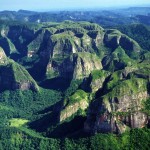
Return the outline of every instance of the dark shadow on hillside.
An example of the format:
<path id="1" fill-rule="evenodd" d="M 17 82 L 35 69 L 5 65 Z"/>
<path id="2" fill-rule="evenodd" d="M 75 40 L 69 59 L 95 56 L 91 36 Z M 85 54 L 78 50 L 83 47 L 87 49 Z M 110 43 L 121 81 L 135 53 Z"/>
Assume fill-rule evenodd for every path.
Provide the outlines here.
<path id="1" fill-rule="evenodd" d="M 58 77 L 59 78 L 48 79 L 40 83 L 39 86 L 43 87 L 43 88 L 55 90 L 64 92 L 69 86 L 71 81 L 70 79 L 66 79 Z"/>
<path id="2" fill-rule="evenodd" d="M 49 113 L 48 113 L 38 120 L 34 121 L 29 124 L 29 127 L 37 131 L 38 132 L 45 132 L 47 129 L 48 128 L 51 126 L 55 126 L 57 123 L 57 118 L 56 120 L 57 117 L 55 116 L 58 116 L 58 112 L 56 113 L 57 112 L 53 113 L 51 112 Z"/>
<path id="3" fill-rule="evenodd" d="M 40 81 L 44 78 L 45 74 L 45 72 L 46 72 L 44 67 L 41 67 L 40 72 L 38 69 L 38 64 L 34 64 L 34 67 L 32 68 L 28 68 L 27 70 L 34 80 L 39 81 Z"/>
<path id="4" fill-rule="evenodd" d="M 76 116 L 74 119 L 68 122 L 65 122 L 59 125 L 54 129 L 52 130 L 54 131 L 48 132 L 47 131 L 47 136 L 51 138 L 62 138 L 67 137 L 76 138 L 81 137 L 79 138 L 84 137 L 86 137 L 87 136 L 85 132 L 83 131 L 84 125 L 84 123 L 86 119 L 86 117 L 80 116 Z"/>
<path id="5" fill-rule="evenodd" d="M 95 94 L 95 99 L 97 99 L 109 92 L 109 91 L 106 90 L 106 86 L 107 84 L 110 80 L 111 76 L 108 76 L 103 83 L 102 89 L 101 87 Z"/>
<path id="6" fill-rule="evenodd" d="M 51 112 L 59 112 L 63 104 L 63 101 L 60 101 L 51 106 L 46 108 L 43 110 L 38 112 L 38 114 L 45 114 Z"/>
<path id="7" fill-rule="evenodd" d="M 59 121 L 60 111 L 63 103 L 61 102 L 63 101 L 60 101 L 53 105 L 44 109 L 44 110 L 38 112 L 38 115 L 41 115 L 41 118 L 32 122 L 29 124 L 30 128 L 31 128 L 39 132 L 43 132 L 47 131 L 48 128 L 52 126 L 56 126 L 57 125 Z"/>

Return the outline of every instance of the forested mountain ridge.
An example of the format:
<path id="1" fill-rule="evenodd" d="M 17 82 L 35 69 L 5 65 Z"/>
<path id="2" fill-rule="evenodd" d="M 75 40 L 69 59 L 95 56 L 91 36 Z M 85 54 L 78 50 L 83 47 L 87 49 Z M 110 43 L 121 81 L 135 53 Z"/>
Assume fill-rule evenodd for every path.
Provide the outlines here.
<path id="1" fill-rule="evenodd" d="M 107 26 L 113 26 L 127 24 L 137 23 L 141 23 L 145 24 L 150 25 L 149 19 L 150 15 L 150 7 L 130 7 L 128 8 L 120 8 L 100 9 L 82 10 L 74 11 L 76 10 L 64 11 L 52 11 L 40 12 L 24 10 L 12 11 L 0 11 L 0 19 L 6 21 L 4 20 L 14 21 L 31 22 L 35 23 L 52 22 L 61 22 L 66 20 L 77 21 L 85 21 L 94 22 L 106 27 Z"/>
<path id="2" fill-rule="evenodd" d="M 150 77 L 150 49 L 135 41 L 137 36 L 133 36 L 134 40 L 125 34 L 116 29 L 106 29 L 94 23 L 82 22 L 65 21 L 61 23 L 53 23 L 49 22 L 43 23 L 24 23 L 4 21 L 1 20 L 0 31 L 0 74 L 1 94 L 0 92 L 1 130 L 5 131 L 1 135 L 1 141 L 0 145 L 2 149 L 6 149 L 10 146 L 11 150 L 15 144 L 18 149 L 32 147 L 32 149 L 56 149 L 60 147 L 64 150 L 69 146 L 79 148 L 84 145 L 82 149 L 86 149 L 89 145 L 85 144 L 87 140 L 91 148 L 95 149 L 96 141 L 104 137 L 106 139 L 115 143 L 113 148 L 118 149 L 133 144 L 132 147 L 136 147 L 135 141 L 130 140 L 128 136 L 139 136 L 142 132 L 144 140 L 149 134 L 149 129 L 145 128 L 150 125 L 149 114 L 149 107 L 150 99 L 149 95 Z M 59 139 L 64 137 L 79 138 L 91 135 L 96 136 L 77 140 Z M 97 133 L 111 133 L 122 134 L 122 138 L 112 134 L 102 134 L 94 135 Z M 116 138 L 125 142 L 120 145 L 117 143 Z M 23 137 L 27 138 L 23 145 Z M 40 140 L 40 145 L 35 143 Z M 148 147 L 147 142 L 144 147 Z M 8 137 L 8 142 L 5 141 Z M 135 35 L 138 33 L 132 33 Z"/>

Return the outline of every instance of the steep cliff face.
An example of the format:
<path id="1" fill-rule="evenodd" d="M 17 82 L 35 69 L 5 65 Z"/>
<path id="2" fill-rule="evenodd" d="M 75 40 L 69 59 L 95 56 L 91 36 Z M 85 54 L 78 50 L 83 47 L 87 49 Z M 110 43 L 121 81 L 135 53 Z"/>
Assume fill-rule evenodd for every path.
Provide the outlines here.
<path id="1" fill-rule="evenodd" d="M 1 33 L 0 44 L 1 46 L 4 50 L 7 56 L 11 57 L 12 59 L 16 60 L 23 57 L 27 55 L 27 51 L 28 51 L 27 45 L 34 39 L 36 34 L 35 35 L 36 29 L 34 27 L 32 28 L 33 25 L 30 25 L 30 27 L 27 25 L 20 23 L 16 24 L 18 23 L 11 22 L 13 23 L 3 24 L 2 27 L 0 29 Z"/>
<path id="2" fill-rule="evenodd" d="M 118 83 L 111 86 L 109 85 L 110 89 L 108 93 L 100 97 L 95 101 L 94 101 L 89 110 L 89 113 L 87 121 L 85 123 L 85 130 L 89 132 L 110 132 L 121 133 L 130 128 L 141 128 L 145 126 L 148 122 L 148 116 L 144 113 L 142 112 L 143 104 L 142 106 L 143 101 L 149 98 L 149 94 L 147 84 L 148 84 L 147 80 L 139 78 L 133 78 L 135 79 L 130 79 L 124 80 L 121 82 L 115 82 Z"/>
<path id="3" fill-rule="evenodd" d="M 112 48 L 115 49 L 119 46 L 120 46 L 125 50 L 127 54 L 131 57 L 133 56 L 132 54 L 136 52 L 137 53 L 139 53 L 141 49 L 138 43 L 132 39 L 125 35 L 120 32 L 120 31 L 112 29 L 108 29 L 110 30 L 106 30 L 104 37 L 104 42 L 107 46 Z"/>
<path id="4" fill-rule="evenodd" d="M 63 76 L 65 78 L 70 78 L 70 77 L 74 79 L 80 79 L 88 76 L 92 70 L 97 70 L 102 69 L 102 66 L 100 60 L 95 54 L 85 53 L 76 53 L 78 54 L 74 54 L 63 62 L 60 67 L 60 72 L 61 76 Z"/>
<path id="5" fill-rule="evenodd" d="M 1 35 L 0 44 L 3 48 L 7 56 L 11 56 L 11 58 L 18 59 L 20 63 L 30 70 L 30 72 L 36 72 L 36 74 L 32 73 L 33 77 L 39 76 L 49 78 L 53 78 L 58 76 L 62 76 L 64 77 L 67 73 L 71 73 L 70 77 L 72 76 L 73 79 L 81 78 L 81 73 L 83 77 L 89 75 L 90 71 L 97 69 L 101 69 L 101 62 L 99 66 L 91 59 L 87 59 L 88 56 L 84 59 L 85 58 L 77 53 L 88 52 L 84 54 L 89 56 L 89 53 L 94 56 L 95 54 L 101 58 L 103 65 L 105 69 L 113 71 L 113 70 L 122 69 L 132 62 L 128 57 L 137 58 L 137 56 L 141 50 L 140 46 L 133 40 L 128 37 L 117 30 L 109 29 L 111 30 L 105 30 L 97 24 L 85 22 L 79 22 L 65 21 L 61 23 L 45 23 L 37 25 L 33 24 L 29 26 L 29 25 L 18 24 L 18 25 L 11 24 L 5 28 L 1 28 Z M 81 63 L 82 67 L 79 67 Z M 84 62 L 88 61 L 88 63 Z M 62 66 L 62 70 L 60 69 Z M 74 64 L 77 63 L 77 65 Z"/>
<path id="6" fill-rule="evenodd" d="M 110 71 L 114 71 L 123 69 L 128 66 L 131 66 L 136 64 L 136 62 L 128 56 L 124 49 L 120 46 L 118 46 L 111 54 L 106 56 L 105 58 L 104 56 L 102 63 L 104 68 Z"/>
<path id="7" fill-rule="evenodd" d="M 38 90 L 38 86 L 34 80 L 32 78 L 28 72 L 21 66 L 12 60 L 8 59 L 5 54 L 1 47 L 0 49 L 0 86 L 0 90 L 14 90 L 18 89 L 23 90 L 27 90 L 32 89 L 30 90 L 36 91 Z"/>
<path id="8" fill-rule="evenodd" d="M 121 133 L 130 128 L 134 128 L 146 126 L 148 120 L 148 116 L 143 110 L 143 101 L 149 98 L 149 74 L 150 70 L 149 63 L 149 51 L 142 51 L 138 43 L 122 33 L 118 30 L 110 29 L 105 30 L 97 24 L 85 22 L 79 22 L 65 21 L 61 23 L 43 23 L 41 24 L 28 26 L 20 24 L 17 25 L 11 24 L 1 28 L 0 25 L 0 46 L 3 48 L 0 48 L 0 90 L 17 90 L 15 89 L 26 90 L 30 89 L 38 92 L 39 87 L 29 74 L 24 68 L 25 67 L 30 72 L 33 77 L 42 83 L 48 84 L 45 86 L 49 88 L 49 84 L 64 80 L 67 82 L 66 88 L 74 81 L 81 81 L 73 87 L 70 85 L 67 92 L 63 90 L 64 99 L 61 104 L 64 104 L 59 107 L 60 111 L 59 122 L 62 123 L 77 116 L 87 115 L 87 119 L 85 123 L 85 130 L 89 132 L 112 132 Z M 8 58 L 8 57 L 12 58 L 21 64 L 21 66 Z M 55 90 L 65 89 L 59 87 Z"/>
<path id="9" fill-rule="evenodd" d="M 104 82 L 106 81 L 110 74 L 110 72 L 103 70 L 93 70 L 88 77 L 84 79 L 81 85 L 81 88 L 88 92 L 96 93 L 94 92 L 96 92 L 104 86 Z"/>
<path id="10" fill-rule="evenodd" d="M 0 65 L 4 64 L 8 64 L 7 63 L 8 60 L 6 55 L 3 49 L 0 47 Z"/>
<path id="11" fill-rule="evenodd" d="M 45 68 L 46 76 L 50 78 L 65 74 L 61 72 L 72 72 L 76 69 L 72 62 L 69 66 L 69 62 L 75 61 L 75 54 L 82 52 L 87 52 L 86 55 L 88 55 L 88 53 L 95 54 L 103 58 L 102 62 L 104 67 L 109 70 L 113 70 L 121 69 L 127 66 L 129 63 L 132 64 L 133 60 L 128 57 L 135 53 L 139 53 L 141 49 L 139 45 L 133 40 L 123 34 L 117 30 L 108 30 L 104 31 L 101 27 L 93 24 L 79 23 L 70 22 L 68 23 L 65 22 L 61 24 L 53 26 L 53 32 L 46 37 L 44 41 L 41 48 L 37 48 L 39 54 L 40 51 L 40 60 L 38 64 L 44 68 Z M 81 75 L 80 67 L 77 72 L 72 76 L 74 79 L 79 78 L 78 71 Z M 85 69 L 86 73 L 84 71 L 83 76 L 89 72 L 89 71 Z M 66 70 L 63 69 L 66 64 Z M 76 58 L 78 63 L 80 60 Z M 62 67 L 62 71 L 58 69 Z M 52 27 L 46 30 L 51 30 Z M 129 45 L 129 48 L 124 46 Z M 110 50 L 105 50 L 108 48 Z M 88 65 L 91 62 L 89 61 Z M 31 54 L 32 56 L 32 51 Z"/>
<path id="12" fill-rule="evenodd" d="M 13 57 L 13 55 L 18 55 L 19 54 L 15 46 L 10 39 L 4 36 L 3 38 L 3 35 L 0 39 L 0 44 L 3 49 L 4 49 L 7 56 Z"/>
<path id="13" fill-rule="evenodd" d="M 83 115 L 83 112 L 85 116 L 85 109 L 87 109 L 89 105 L 89 99 L 90 95 L 82 90 L 77 90 L 74 94 L 68 97 L 64 100 L 64 104 L 60 114 L 60 118 L 59 121 L 61 122 L 66 120 L 67 119 L 76 115 Z"/>

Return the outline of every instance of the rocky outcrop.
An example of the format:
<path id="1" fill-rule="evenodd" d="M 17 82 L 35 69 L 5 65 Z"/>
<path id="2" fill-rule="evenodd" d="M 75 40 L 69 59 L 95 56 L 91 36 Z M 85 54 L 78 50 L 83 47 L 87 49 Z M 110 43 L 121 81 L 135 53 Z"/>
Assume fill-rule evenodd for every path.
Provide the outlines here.
<path id="1" fill-rule="evenodd" d="M 64 61 L 61 65 L 59 71 L 60 69 L 60 75 L 65 78 L 67 78 L 80 79 L 88 76 L 91 72 L 91 71 L 96 70 L 102 69 L 101 61 L 100 60 L 95 54 L 85 53 L 77 53 L 72 55 Z"/>
<path id="2" fill-rule="evenodd" d="M 60 122 L 64 121 L 69 118 L 78 114 L 79 115 L 83 115 L 80 113 L 84 112 L 84 110 L 88 108 L 89 104 L 89 99 L 90 95 L 82 90 L 77 90 L 75 93 L 68 97 L 64 100 L 63 107 L 60 114 Z M 81 112 L 80 112 L 78 111 L 82 111 Z"/>
<path id="3" fill-rule="evenodd" d="M 0 47 L 0 65 L 4 64 L 8 64 L 7 63 L 8 60 L 6 55 L 3 49 Z"/>
<path id="4" fill-rule="evenodd" d="M 51 112 L 48 107 L 43 111 L 46 118 L 53 112 L 57 119 L 59 114 L 59 123 L 61 124 L 66 121 L 70 121 L 77 116 L 87 116 L 84 126 L 85 131 L 92 133 L 101 132 L 109 133 L 110 132 L 121 133 L 131 128 L 141 128 L 147 125 L 148 119 L 147 114 L 143 110 L 143 101 L 149 98 L 149 86 L 149 74 L 150 70 L 149 63 L 149 53 L 144 51 L 141 54 L 141 49 L 137 42 L 118 31 L 113 29 L 105 30 L 96 24 L 84 22 L 74 22 L 67 21 L 60 23 L 46 23 L 30 26 L 23 25 L 19 24 L 0 29 L 0 46 L 3 48 L 0 48 L 0 90 L 29 90 L 38 91 L 39 89 L 37 84 L 25 69 L 24 66 L 28 69 L 34 78 L 38 80 L 41 86 L 50 88 L 54 88 L 48 85 L 57 82 L 53 87 L 57 90 L 63 90 L 64 97 L 64 101 L 61 101 L 58 108 Z M 11 60 L 7 56 L 16 60 L 22 64 L 22 66 Z M 64 83 L 68 83 L 64 87 L 60 88 Z M 75 81 L 78 83 L 71 84 Z M 45 121 L 45 117 L 41 119 Z"/>
<path id="5" fill-rule="evenodd" d="M 122 35 L 120 39 L 119 43 L 121 47 L 129 52 L 132 51 L 139 53 L 141 49 L 138 43 L 133 40 L 127 36 L 126 35 Z"/>
<path id="6" fill-rule="evenodd" d="M 131 55 L 132 52 L 137 52 L 138 54 L 141 50 L 141 49 L 138 43 L 132 39 L 127 36 L 123 34 L 119 31 L 114 29 L 109 29 L 107 30 L 106 31 L 104 37 L 104 42 L 106 45 L 107 46 L 113 48 L 111 49 L 115 49 L 119 46 L 120 46 L 125 50 L 127 54 Z"/>
<path id="7" fill-rule="evenodd" d="M 83 69 L 82 65 L 82 69 L 78 67 L 77 72 L 75 66 L 79 66 L 80 62 L 84 60 L 83 55 L 81 61 L 77 55 L 80 53 L 87 52 L 86 55 L 88 55 L 88 53 L 101 55 L 102 58 L 105 53 L 110 53 L 112 50 L 112 54 L 106 56 L 103 60 L 103 65 L 108 69 L 112 68 L 112 72 L 114 70 L 121 69 L 125 67 L 130 63 L 131 65 L 132 59 L 131 61 L 128 55 L 132 56 L 132 52 L 140 52 L 140 46 L 133 40 L 123 34 L 117 30 L 106 30 L 106 31 L 98 26 L 92 24 L 86 25 L 82 24 L 77 24 L 72 22 L 64 22 L 59 26 L 52 27 L 56 29 L 55 32 L 51 32 L 44 41 L 41 47 L 36 49 L 38 54 L 40 50 L 40 59 L 38 64 L 39 68 L 45 68 L 46 73 L 47 77 L 66 76 L 68 79 L 68 76 L 75 79 L 84 77 L 88 75 L 91 69 Z M 125 45 L 129 45 L 130 42 L 133 46 L 129 48 L 125 47 Z M 104 50 L 108 48 L 107 47 L 112 49 L 109 52 Z M 37 53 L 29 53 L 29 57 Z M 84 67 L 90 66 L 89 63 L 91 63 L 93 63 L 89 61 L 87 66 Z M 36 47 L 36 46 L 33 41 L 33 46 Z M 77 27 L 74 27 L 74 24 L 76 24 Z M 83 76 L 79 77 L 81 73 Z M 113 52 L 115 49 L 117 52 Z M 126 57 L 122 57 L 123 54 Z M 74 65 L 75 61 L 77 65 Z M 121 42 L 125 39 L 123 43 Z M 121 47 L 123 49 L 120 51 Z M 103 51 L 103 47 L 105 47 Z M 116 57 L 116 53 L 118 53 L 117 55 Z M 51 30 L 50 29 L 45 30 Z M 70 23 L 70 28 L 69 26 Z"/>
<path id="8" fill-rule="evenodd" d="M 87 101 L 83 99 L 84 100 L 75 103 L 66 107 L 65 109 L 61 111 L 60 118 L 59 122 L 60 120 L 60 122 L 64 121 L 70 117 L 76 114 L 80 109 L 83 110 L 87 109 L 89 105 Z"/>
<path id="9" fill-rule="evenodd" d="M 89 110 L 88 118 L 86 122 L 85 123 L 85 131 L 90 132 L 110 132 L 121 133 L 130 128 L 141 128 L 145 126 L 148 122 L 148 116 L 143 112 L 142 111 L 142 104 L 143 100 L 146 100 L 149 96 L 148 90 L 147 87 L 147 80 L 137 78 L 133 80 L 132 79 L 123 81 L 112 89 L 113 90 L 98 99 L 94 101 Z"/>
<path id="10" fill-rule="evenodd" d="M 37 91 L 38 90 L 38 86 L 36 85 L 35 84 L 35 83 L 30 82 L 32 81 L 24 81 L 22 82 L 14 82 L 12 86 L 12 90 L 14 90 L 19 89 L 23 91 L 26 90 L 30 90 Z"/>
<path id="11" fill-rule="evenodd" d="M 114 71 L 124 69 L 125 67 L 135 65 L 135 61 L 128 56 L 124 49 L 120 46 L 118 46 L 111 54 L 106 56 L 106 57 L 103 58 L 102 62 L 104 69 L 111 71 Z"/>
<path id="12" fill-rule="evenodd" d="M 110 74 L 110 72 L 102 70 L 95 70 L 91 72 L 89 76 L 89 77 L 84 79 L 81 85 L 81 88 L 85 90 L 86 91 L 94 93 L 96 92 L 103 87 L 104 83 Z"/>
<path id="13" fill-rule="evenodd" d="M 39 88 L 35 81 L 34 81 L 30 75 L 23 67 L 11 60 L 7 59 L 7 63 L 2 63 L 0 66 L 0 90 L 14 90 L 18 89 L 23 90 L 29 90 L 29 89 L 34 91 L 38 91 Z"/>
<path id="14" fill-rule="evenodd" d="M 110 30 L 106 30 L 104 37 L 104 41 L 105 45 L 114 49 L 115 49 L 119 46 L 120 42 L 121 34 L 122 36 L 121 32 L 118 31 L 118 30 L 108 29 Z"/>
<path id="15" fill-rule="evenodd" d="M 7 56 L 11 56 L 13 59 L 22 61 L 23 56 L 23 65 L 28 68 L 35 78 L 41 77 L 52 78 L 60 76 L 62 77 L 69 78 L 77 79 L 88 76 L 92 70 L 97 69 L 101 69 L 101 59 L 105 69 L 113 71 L 118 69 L 122 69 L 128 65 L 128 62 L 132 62 L 127 58 L 120 58 L 122 54 L 136 59 L 141 50 L 140 46 L 133 40 L 128 37 L 117 30 L 111 29 L 105 30 L 97 24 L 85 22 L 80 22 L 64 21 L 64 22 L 56 24 L 47 23 L 43 24 L 29 26 L 20 24 L 6 26 L 6 27 L 1 29 L 1 34 L 2 38 L 0 41 L 0 46 L 2 46 Z M 88 58 L 90 54 L 94 56 L 95 55 L 100 56 L 99 67 L 97 62 L 98 62 L 96 57 L 96 61 Z M 123 49 L 118 51 L 116 56 L 116 50 L 119 47 Z M 82 55 L 82 56 L 78 54 L 84 53 L 87 57 Z M 35 76 L 33 72 L 36 72 Z"/>

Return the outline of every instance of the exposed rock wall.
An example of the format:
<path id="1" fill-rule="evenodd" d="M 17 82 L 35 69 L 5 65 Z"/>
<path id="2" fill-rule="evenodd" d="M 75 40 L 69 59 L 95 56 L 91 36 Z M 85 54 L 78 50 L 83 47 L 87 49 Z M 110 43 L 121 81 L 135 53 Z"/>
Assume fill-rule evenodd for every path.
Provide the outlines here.
<path id="1" fill-rule="evenodd" d="M 18 89 L 23 90 L 27 90 L 31 89 L 29 90 L 37 91 L 39 88 L 35 81 L 33 79 L 30 75 L 23 67 L 11 60 L 7 59 L 7 63 L 3 64 L 1 64 L 0 69 L 0 90 L 14 90 Z"/>
<path id="2" fill-rule="evenodd" d="M 134 87 L 138 90 L 134 91 L 134 93 L 132 88 L 127 86 L 125 87 L 126 89 L 123 88 L 123 86 L 119 87 L 118 88 L 115 92 L 118 92 L 113 94 L 115 94 L 113 97 L 111 94 L 107 94 L 93 102 L 93 103 L 89 109 L 88 119 L 85 123 L 85 131 L 94 133 L 97 132 L 110 132 L 121 133 L 130 128 L 141 128 L 145 126 L 148 122 L 148 117 L 142 110 L 143 104 L 142 106 L 143 101 L 150 97 L 147 89 L 146 88 L 146 84 L 145 82 L 141 80 L 142 81 L 136 81 L 136 86 L 138 87 Z M 133 84 L 132 82 L 129 84 Z"/>
<path id="3" fill-rule="evenodd" d="M 68 106 L 63 110 L 61 111 L 60 118 L 60 122 L 64 121 L 73 115 L 78 112 L 79 109 L 84 110 L 89 106 L 87 105 L 89 105 L 87 101 L 83 99 L 82 101 L 74 103 L 74 104 Z"/>
<path id="4" fill-rule="evenodd" d="M 62 64 L 60 68 L 60 72 L 61 76 L 75 79 L 80 79 L 84 77 L 86 77 L 92 72 L 90 71 L 102 69 L 102 66 L 100 60 L 95 54 L 85 53 L 76 53 L 78 54 L 73 54 L 70 58 L 66 59 Z"/>
<path id="5" fill-rule="evenodd" d="M 23 25 L 13 25 L 13 24 L 7 27 L 1 29 L 2 42 L 0 39 L 0 45 L 4 45 L 3 44 L 5 40 L 5 45 L 4 50 L 8 56 L 10 56 L 15 59 L 19 59 L 27 55 L 24 59 L 29 65 L 28 60 L 33 60 L 34 65 L 31 65 L 32 72 L 36 72 L 37 76 L 41 76 L 41 78 L 45 76 L 52 78 L 58 76 L 64 76 L 75 79 L 81 78 L 89 75 L 92 70 L 97 69 L 101 69 L 101 59 L 99 62 L 93 58 L 88 58 L 84 56 L 88 53 L 94 54 L 100 56 L 101 58 L 110 53 L 116 48 L 120 46 L 124 49 L 127 54 L 131 56 L 133 52 L 134 53 L 140 52 L 140 46 L 133 40 L 123 34 L 117 30 L 104 30 L 103 28 L 96 24 L 84 22 L 82 23 L 70 22 L 66 21 L 62 23 L 54 25 L 44 25 L 40 27 L 35 26 L 31 27 Z M 118 63 L 118 68 L 125 67 L 124 63 L 120 62 L 118 58 L 117 63 L 113 62 L 116 66 Z M 110 58 L 106 57 L 106 60 L 113 58 L 110 54 Z M 82 56 L 77 53 L 84 52 Z"/>

